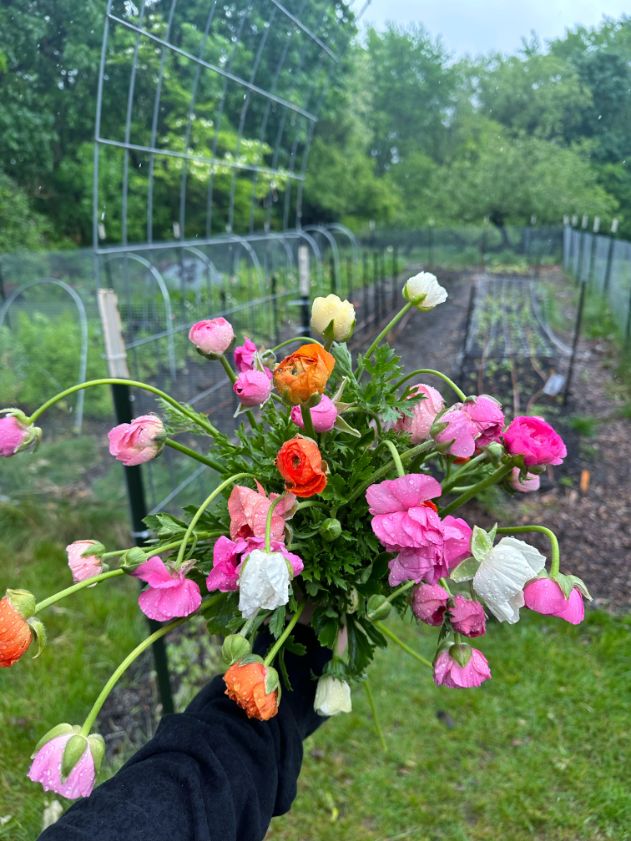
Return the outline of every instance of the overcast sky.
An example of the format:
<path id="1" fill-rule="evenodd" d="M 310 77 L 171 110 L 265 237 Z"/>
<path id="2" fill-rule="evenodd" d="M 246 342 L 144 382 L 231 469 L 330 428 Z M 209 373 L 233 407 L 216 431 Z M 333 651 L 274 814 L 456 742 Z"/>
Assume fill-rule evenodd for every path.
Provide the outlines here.
<path id="1" fill-rule="evenodd" d="M 372 0 L 362 20 L 383 29 L 387 20 L 401 23 L 420 22 L 434 35 L 440 34 L 448 50 L 458 55 L 466 53 L 473 54 L 495 50 L 511 53 L 520 48 L 522 36 L 527 35 L 533 30 L 544 40 L 563 35 L 565 30 L 578 23 L 589 26 L 598 24 L 604 15 L 615 18 L 631 13 L 631 0 L 520 0 L 409 0 Z M 361 9 L 366 0 L 355 0 L 355 9 Z"/>

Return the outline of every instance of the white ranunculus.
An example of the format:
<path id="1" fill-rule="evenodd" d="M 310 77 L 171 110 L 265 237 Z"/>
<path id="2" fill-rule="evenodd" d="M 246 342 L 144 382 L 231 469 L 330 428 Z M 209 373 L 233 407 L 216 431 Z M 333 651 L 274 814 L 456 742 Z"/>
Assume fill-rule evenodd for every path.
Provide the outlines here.
<path id="1" fill-rule="evenodd" d="M 499 621 L 505 621 L 512 624 L 519 620 L 519 610 L 524 604 L 523 588 L 527 582 L 535 578 L 545 565 L 545 557 L 534 547 L 525 542 L 513 537 L 503 537 L 484 558 L 474 576 L 472 584 L 476 594 L 482 598 L 490 610 Z"/>
<path id="2" fill-rule="evenodd" d="M 239 576 L 239 609 L 246 620 L 253 617 L 259 609 L 273 610 L 278 607 L 287 603 L 289 599 L 289 585 L 291 577 L 287 561 L 280 552 L 268 552 L 255 548 L 245 559 Z"/>
<path id="3" fill-rule="evenodd" d="M 352 711 L 351 692 L 349 684 L 345 681 L 334 677 L 330 675 L 324 675 L 319 678 L 316 690 L 314 705 L 315 712 L 322 716 L 332 716 L 341 713 L 348 713 Z"/>
<path id="4" fill-rule="evenodd" d="M 337 341 L 346 341 L 352 336 L 356 318 L 354 306 L 347 300 L 342 301 L 337 295 L 331 294 L 325 297 L 318 297 L 314 299 L 312 306 L 311 327 L 313 331 L 323 335 L 329 324 L 333 321 L 333 338 Z"/>
<path id="5" fill-rule="evenodd" d="M 439 284 L 435 275 L 428 272 L 422 272 L 410 278 L 409 278 L 404 287 L 403 292 L 403 297 L 415 305 L 417 309 L 424 312 L 429 311 L 438 305 L 446 301 L 448 294 L 445 288 Z"/>

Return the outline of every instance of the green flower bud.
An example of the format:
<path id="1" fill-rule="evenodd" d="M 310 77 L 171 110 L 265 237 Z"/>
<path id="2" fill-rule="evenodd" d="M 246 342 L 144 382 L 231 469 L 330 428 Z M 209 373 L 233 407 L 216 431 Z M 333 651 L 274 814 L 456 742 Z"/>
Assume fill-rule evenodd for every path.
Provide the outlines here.
<path id="1" fill-rule="evenodd" d="M 342 527 L 340 521 L 335 518 L 327 518 L 322 523 L 319 529 L 319 533 L 323 540 L 327 542 L 333 542 L 342 534 Z"/>
<path id="2" fill-rule="evenodd" d="M 147 560 L 147 553 L 139 547 L 132 547 L 123 554 L 121 561 L 121 568 L 131 574 L 141 565 Z"/>
<path id="3" fill-rule="evenodd" d="M 239 634 L 233 634 L 226 637 L 222 646 L 222 657 L 225 663 L 229 666 L 242 659 L 251 653 L 251 646 L 248 640 L 243 636 Z"/>
<path id="4" fill-rule="evenodd" d="M 367 608 L 367 618 L 372 621 L 379 621 L 384 620 L 389 616 L 391 609 L 391 604 L 384 595 L 374 594 L 368 599 Z"/>
<path id="5" fill-rule="evenodd" d="M 495 464 L 499 463 L 504 454 L 505 450 L 501 443 L 497 442 L 493 442 L 486 447 L 487 456 L 492 463 Z"/>

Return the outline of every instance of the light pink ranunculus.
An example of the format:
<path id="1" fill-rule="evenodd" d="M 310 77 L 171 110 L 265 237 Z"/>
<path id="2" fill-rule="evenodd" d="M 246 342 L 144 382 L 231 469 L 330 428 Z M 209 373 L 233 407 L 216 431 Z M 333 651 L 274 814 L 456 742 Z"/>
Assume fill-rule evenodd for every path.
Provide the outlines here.
<path id="1" fill-rule="evenodd" d="M 449 573 L 453 569 L 464 560 L 471 555 L 471 549 L 472 529 L 464 519 L 448 515 L 442 519 L 443 531 L 443 558 L 444 568 L 440 575 L 446 577 Z"/>
<path id="2" fill-rule="evenodd" d="M 79 582 L 98 575 L 102 572 L 103 566 L 101 555 L 103 548 L 102 544 L 93 540 L 77 540 L 66 547 L 68 563 L 74 581 Z M 94 551 L 89 551 L 95 547 Z"/>
<path id="3" fill-rule="evenodd" d="M 510 475 L 509 480 L 512 489 L 521 493 L 527 493 L 539 490 L 540 486 L 540 476 L 532 473 L 527 473 L 525 479 L 520 479 L 520 468 L 514 467 Z"/>
<path id="4" fill-rule="evenodd" d="M 567 453 L 566 447 L 560 435 L 542 418 L 535 416 L 518 416 L 511 423 L 504 433 L 504 442 L 508 452 L 512 455 L 523 455 L 524 463 L 527 467 L 538 465 L 558 465 L 562 463 Z"/>
<path id="5" fill-rule="evenodd" d="M 201 603 L 201 592 L 197 583 L 185 577 L 185 573 L 178 569 L 167 567 L 158 556 L 153 556 L 135 569 L 133 575 L 150 585 L 139 595 L 138 602 L 143 613 L 150 618 L 161 622 L 189 615 L 197 610 Z"/>
<path id="6" fill-rule="evenodd" d="M 234 331 L 231 325 L 223 316 L 211 319 L 203 320 L 193 324 L 189 331 L 188 338 L 201 353 L 207 356 L 220 356 L 227 351 L 234 338 Z"/>
<path id="7" fill-rule="evenodd" d="M 414 404 L 412 415 L 401 417 L 395 425 L 395 430 L 409 434 L 412 443 L 417 444 L 429 439 L 432 425 L 438 413 L 442 411 L 445 405 L 444 399 L 438 390 L 426 384 L 418 384 L 411 387 L 410 396 L 422 395 L 422 399 Z"/>
<path id="8" fill-rule="evenodd" d="M 483 606 L 478 602 L 458 594 L 453 598 L 453 604 L 449 609 L 448 614 L 453 628 L 456 632 L 469 637 L 476 637 L 484 635 L 486 630 L 485 621 L 485 614 Z"/>
<path id="9" fill-rule="evenodd" d="M 233 385 L 233 390 L 239 399 L 242 406 L 249 408 L 260 406 L 268 400 L 271 394 L 273 386 L 272 373 L 267 369 L 262 371 L 254 370 L 246 370 L 240 373 Z"/>
<path id="10" fill-rule="evenodd" d="M 63 757 L 67 742 L 76 734 L 69 732 L 58 736 L 45 743 L 34 756 L 28 775 L 31 781 L 40 783 L 45 791 L 52 791 L 67 798 L 72 799 L 89 796 L 93 790 L 96 773 L 94 760 L 87 741 L 85 750 L 67 778 L 63 779 L 61 770 Z"/>
<path id="11" fill-rule="evenodd" d="M 234 348 L 234 360 L 236 369 L 240 372 L 248 371 L 253 369 L 255 355 L 257 352 L 257 346 L 252 340 L 247 337 L 246 336 L 243 344 Z"/>
<path id="12" fill-rule="evenodd" d="M 474 648 L 470 648 L 470 657 L 464 666 L 451 656 L 451 649 L 441 652 L 434 662 L 434 681 L 436 685 L 441 685 L 453 688 L 464 688 L 477 687 L 487 680 L 491 678 L 491 671 L 483 653 Z"/>
<path id="13" fill-rule="evenodd" d="M 425 474 L 408 474 L 393 480 L 386 480 L 369 486 L 365 493 L 371 515 L 381 515 L 404 511 L 441 496 L 441 487 L 439 482 L 432 477 Z"/>
<path id="14" fill-rule="evenodd" d="M 314 428 L 316 433 L 325 433 L 330 431 L 334 427 L 338 414 L 335 404 L 328 396 L 323 395 L 318 404 L 310 408 L 310 413 Z M 296 405 L 292 407 L 290 415 L 291 421 L 302 429 L 304 428 L 301 405 Z"/>
<path id="15" fill-rule="evenodd" d="M 17 453 L 22 446 L 29 438 L 29 427 L 22 423 L 14 415 L 9 415 L 0 418 L 0 457 L 10 457 Z"/>
<path id="16" fill-rule="evenodd" d="M 538 578 L 528 583 L 524 589 L 524 596 L 525 604 L 529 609 L 544 615 L 551 615 L 563 619 L 572 624 L 580 624 L 584 618 L 584 605 L 583 598 L 578 588 L 573 588 L 568 599 L 566 599 L 558 583 L 551 578 Z"/>
<path id="17" fill-rule="evenodd" d="M 166 432 L 163 423 L 157 415 L 147 414 L 134 419 L 129 423 L 121 424 L 108 431 L 109 453 L 126 466 L 135 466 L 149 461 L 157 456 L 163 448 Z"/>
<path id="18" fill-rule="evenodd" d="M 441 447 L 441 451 L 459 458 L 468 458 L 474 454 L 476 447 L 476 441 L 479 436 L 478 428 L 471 418 L 468 412 L 464 410 L 463 404 L 458 403 L 449 408 L 446 412 L 436 419 L 436 424 L 446 424 L 445 428 L 433 436 L 435 440 Z"/>
<path id="19" fill-rule="evenodd" d="M 420 620 L 431 626 L 441 626 L 447 606 L 449 597 L 449 593 L 441 586 L 437 584 L 432 585 L 423 583 L 414 589 L 411 604 L 414 615 Z"/>
<path id="20" fill-rule="evenodd" d="M 230 592 L 238 590 L 240 568 L 244 558 L 255 549 L 263 549 L 265 542 L 264 538 L 250 537 L 248 539 L 238 538 L 234 541 L 222 535 L 216 542 L 213 551 L 213 566 L 206 580 L 207 590 L 212 591 Z M 304 564 L 301 558 L 297 555 L 288 551 L 282 541 L 272 539 L 270 544 L 272 552 L 280 552 L 292 568 L 294 577 L 300 574 L 304 568 Z"/>
<path id="21" fill-rule="evenodd" d="M 235 485 L 228 500 L 228 510 L 230 517 L 230 537 L 234 540 L 238 538 L 265 537 L 266 521 L 269 507 L 272 501 L 277 498 L 278 494 L 272 494 L 268 497 L 261 485 L 257 482 L 257 491 L 244 486 Z M 286 493 L 284 498 L 275 508 L 272 515 L 271 528 L 271 539 L 276 540 L 283 540 L 286 522 L 294 513 L 297 500 L 293 494 Z"/>
<path id="22" fill-rule="evenodd" d="M 480 395 L 466 401 L 463 405 L 463 410 L 472 421 L 477 429 L 476 448 L 481 449 L 496 441 L 500 441 L 505 419 L 501 406 L 494 398 L 488 395 Z"/>

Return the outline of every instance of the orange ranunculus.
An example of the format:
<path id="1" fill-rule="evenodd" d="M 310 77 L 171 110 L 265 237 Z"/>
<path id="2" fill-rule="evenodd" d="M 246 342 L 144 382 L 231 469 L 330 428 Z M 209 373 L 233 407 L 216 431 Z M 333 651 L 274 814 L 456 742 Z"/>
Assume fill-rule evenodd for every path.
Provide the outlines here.
<path id="1" fill-rule="evenodd" d="M 224 675 L 224 679 L 226 686 L 226 694 L 243 709 L 250 718 L 255 718 L 263 721 L 274 717 L 278 711 L 278 693 L 275 687 L 271 692 L 267 690 L 266 685 L 269 681 L 269 672 L 275 672 L 267 667 L 261 662 L 254 662 L 244 663 L 236 662 L 228 668 Z M 277 683 L 277 679 L 271 683 Z"/>
<path id="2" fill-rule="evenodd" d="M 286 489 L 298 497 L 309 497 L 322 492 L 327 485 L 326 467 L 317 444 L 312 439 L 297 435 L 282 445 L 276 457 L 276 465 L 286 484 Z"/>
<path id="3" fill-rule="evenodd" d="M 294 405 L 304 403 L 315 394 L 322 394 L 335 365 L 335 358 L 320 345 L 315 343 L 303 345 L 277 365 L 274 371 L 274 383 L 277 390 L 281 395 Z"/>
<path id="4" fill-rule="evenodd" d="M 33 636 L 30 626 L 20 611 L 19 606 L 13 604 L 8 593 L 0 601 L 0 667 L 10 667 L 22 657 L 30 646 Z M 19 593 L 22 591 L 13 591 Z"/>

